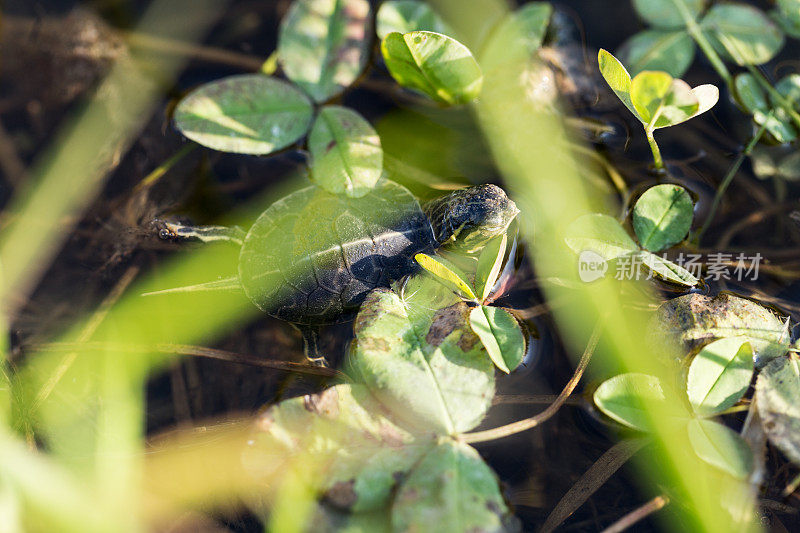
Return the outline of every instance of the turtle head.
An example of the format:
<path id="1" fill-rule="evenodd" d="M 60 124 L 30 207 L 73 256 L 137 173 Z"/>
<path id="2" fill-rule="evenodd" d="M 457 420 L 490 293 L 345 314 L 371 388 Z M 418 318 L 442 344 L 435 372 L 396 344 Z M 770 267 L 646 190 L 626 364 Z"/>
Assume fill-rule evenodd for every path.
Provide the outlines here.
<path id="1" fill-rule="evenodd" d="M 466 251 L 473 251 L 480 248 L 490 239 L 505 232 L 511 222 L 519 212 L 514 202 L 508 198 L 504 190 L 495 185 L 485 184 L 459 190 L 430 202 L 425 209 L 433 228 L 436 239 L 442 245 Z"/>

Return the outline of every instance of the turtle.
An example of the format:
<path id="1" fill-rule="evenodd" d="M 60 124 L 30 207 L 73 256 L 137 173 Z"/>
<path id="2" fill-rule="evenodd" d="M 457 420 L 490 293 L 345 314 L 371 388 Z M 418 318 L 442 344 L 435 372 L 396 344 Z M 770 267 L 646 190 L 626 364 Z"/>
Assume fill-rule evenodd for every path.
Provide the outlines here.
<path id="1" fill-rule="evenodd" d="M 477 185 L 457 190 L 427 203 L 424 209 L 407 188 L 384 177 L 364 196 L 357 198 L 334 194 L 314 185 L 300 189 L 276 201 L 261 214 L 246 233 L 242 229 L 217 226 L 192 226 L 159 220 L 161 238 L 192 238 L 204 241 L 229 240 L 241 245 L 238 266 L 238 283 L 252 302 L 265 313 L 293 324 L 303 332 L 308 359 L 320 362 L 314 342 L 320 326 L 346 320 L 356 311 L 369 292 L 415 272 L 418 266 L 414 259 L 417 253 L 432 253 L 441 246 L 468 252 L 481 248 L 489 239 L 506 231 L 519 210 L 502 188 L 492 184 Z"/>

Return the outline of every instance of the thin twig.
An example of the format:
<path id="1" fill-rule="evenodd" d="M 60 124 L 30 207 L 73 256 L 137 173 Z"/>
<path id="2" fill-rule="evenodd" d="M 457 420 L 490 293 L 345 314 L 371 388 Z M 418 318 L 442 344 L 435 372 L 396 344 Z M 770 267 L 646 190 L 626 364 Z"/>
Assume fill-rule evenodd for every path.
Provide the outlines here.
<path id="1" fill-rule="evenodd" d="M 520 404 L 549 405 L 558 399 L 558 395 L 496 395 L 493 400 L 492 405 L 508 404 Z M 581 405 L 582 399 L 580 395 L 572 395 L 564 401 L 564 405 Z"/>
<path id="2" fill-rule="evenodd" d="M 567 400 L 579 382 L 594 352 L 598 342 L 600 333 L 600 324 L 598 323 L 595 327 L 583 354 L 572 377 L 553 403 L 540 413 L 530 418 L 487 430 L 464 434 L 459 437 L 462 442 L 473 443 L 489 441 L 505 437 L 536 427 L 553 416 Z"/>
<path id="3" fill-rule="evenodd" d="M 119 352 L 134 353 L 159 352 L 181 355 L 204 357 L 233 363 L 293 372 L 317 375 L 327 377 L 341 377 L 342 373 L 334 369 L 324 368 L 306 364 L 286 361 L 265 359 L 255 356 L 206 347 L 191 345 L 162 343 L 150 345 L 115 343 L 111 342 L 87 342 L 83 343 L 67 342 L 33 344 L 28 347 L 33 350 L 43 351 L 88 350 L 114 350 Z"/>
<path id="4" fill-rule="evenodd" d="M 633 511 L 627 514 L 607 528 L 601 533 L 620 533 L 631 527 L 648 516 L 666 506 L 669 502 L 669 498 L 664 495 L 659 495 Z"/>

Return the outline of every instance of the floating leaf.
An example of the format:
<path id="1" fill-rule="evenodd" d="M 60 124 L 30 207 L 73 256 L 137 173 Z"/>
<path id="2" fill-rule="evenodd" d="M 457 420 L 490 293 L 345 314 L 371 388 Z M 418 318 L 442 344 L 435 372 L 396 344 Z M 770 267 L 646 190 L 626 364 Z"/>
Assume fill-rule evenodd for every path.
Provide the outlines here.
<path id="1" fill-rule="evenodd" d="M 503 234 L 493 238 L 484 247 L 479 257 L 476 273 L 475 284 L 479 297 L 479 301 L 483 302 L 490 294 L 497 281 L 505 256 L 507 244 L 507 233 Z"/>
<path id="2" fill-rule="evenodd" d="M 758 65 L 769 61 L 779 52 L 783 45 L 784 39 L 782 32 L 761 10 L 745 4 L 731 3 L 714 5 L 702 20 L 701 27 L 715 48 L 721 53 L 725 53 L 739 65 Z"/>
<path id="3" fill-rule="evenodd" d="M 469 308 L 462 302 L 444 309 L 430 311 L 433 316 L 429 330 L 423 336 L 416 328 L 403 301 L 393 292 L 383 289 L 376 289 L 370 293 L 362 305 L 354 325 L 356 337 L 349 361 L 353 374 L 365 383 L 373 394 L 394 416 L 415 428 L 437 434 L 452 434 L 467 431 L 480 423 L 489 407 L 494 394 L 494 374 L 493 367 L 479 339 L 472 331 L 469 324 Z"/>
<path id="4" fill-rule="evenodd" d="M 633 208 L 632 221 L 633 228 L 642 247 L 652 252 L 657 252 L 668 248 L 682 241 L 690 229 L 693 217 L 693 203 L 690 196 L 684 188 L 678 185 L 668 184 L 660 184 L 652 187 L 645 191 L 637 201 Z"/>
<path id="5" fill-rule="evenodd" d="M 692 63 L 695 53 L 695 43 L 686 31 L 647 30 L 638 33 L 624 43 L 621 47 L 617 55 L 621 57 L 634 75 L 646 70 L 664 71 L 675 77 L 679 77 L 683 75 Z"/>
<path id="6" fill-rule="evenodd" d="M 290 145 L 306 134 L 311 123 L 313 110 L 311 102 L 303 94 L 288 83 L 258 74 L 232 76 L 206 84 L 192 92 L 179 103 L 175 111 L 175 125 L 187 137 L 209 148 L 229 152 L 260 155 L 268 154 Z"/>
<path id="7" fill-rule="evenodd" d="M 659 28 L 683 28 L 686 24 L 681 14 L 680 8 L 676 6 L 676 2 L 682 3 L 690 17 L 696 19 L 702 11 L 705 5 L 705 0 L 633 0 L 634 8 L 641 17 L 650 24 Z"/>
<path id="8" fill-rule="evenodd" d="M 566 232 L 567 236 L 565 239 L 568 246 L 578 254 L 588 250 L 596 253 L 606 260 L 611 260 L 639 250 L 638 246 L 615 218 L 602 214 L 589 214 L 579 218 L 568 227 Z"/>
<path id="9" fill-rule="evenodd" d="M 501 65 L 514 65 L 518 66 L 527 62 L 536 57 L 536 52 L 542 45 L 553 9 L 548 2 L 532 2 L 524 5 L 514 12 L 509 14 L 494 29 L 480 55 L 481 65 L 490 71 Z"/>
<path id="10" fill-rule="evenodd" d="M 377 19 L 376 28 L 378 37 L 382 39 L 390 33 L 395 32 L 403 34 L 415 31 L 427 31 L 444 34 L 452 33 L 439 16 L 427 3 L 416 0 L 390 0 L 382 3 L 377 13 Z"/>
<path id="11" fill-rule="evenodd" d="M 477 298 L 465 277 L 450 266 L 444 264 L 443 260 L 438 260 L 423 253 L 415 254 L 415 260 L 426 270 L 438 278 L 456 287 L 463 295 L 472 300 L 476 300 Z"/>
<path id="12" fill-rule="evenodd" d="M 620 61 L 609 52 L 601 48 L 598 54 L 598 61 L 600 72 L 612 90 L 627 108 L 639 119 L 639 116 L 631 100 L 631 86 L 632 82 L 631 77 Z"/>
<path id="13" fill-rule="evenodd" d="M 719 413 L 734 405 L 744 394 L 749 387 L 753 371 L 753 358 L 752 349 L 746 337 L 728 337 L 710 343 L 703 347 L 693 360 L 688 372 L 687 383 L 688 398 L 696 413 L 702 416 L 711 416 Z"/>
<path id="14" fill-rule="evenodd" d="M 371 46 L 371 20 L 369 3 L 365 0 L 295 0 L 281 24 L 278 42 L 279 58 L 286 76 L 302 88 L 317 102 L 323 102 L 340 93 L 358 77 L 366 64 Z"/>
<path id="15" fill-rule="evenodd" d="M 470 322 L 472 330 L 477 334 L 495 365 L 505 373 L 511 373 L 522 361 L 525 354 L 525 339 L 518 322 L 511 313 L 501 308 L 481 305 L 473 308 L 470 313 Z"/>
<path id="16" fill-rule="evenodd" d="M 690 287 L 697 285 L 700 281 L 690 272 L 679 265 L 667 259 L 643 250 L 635 253 L 642 264 L 659 277 L 670 282 Z"/>
<path id="17" fill-rule="evenodd" d="M 637 373 L 628 373 L 615 376 L 605 381 L 598 387 L 593 396 L 595 404 L 606 415 L 620 423 L 642 431 L 647 431 L 650 426 L 650 421 L 646 413 L 647 404 L 665 401 L 665 396 L 658 378 L 649 375 Z"/>
<path id="18" fill-rule="evenodd" d="M 746 479 L 753 468 L 753 454 L 749 447 L 742 437 L 727 427 L 711 420 L 694 419 L 689 422 L 688 429 L 689 440 L 693 449 L 703 461 L 728 473 L 738 479 Z"/>
<path id="19" fill-rule="evenodd" d="M 326 500 L 337 507 L 351 511 L 365 511 L 380 508 L 388 504 L 398 481 L 434 444 L 429 436 L 414 436 L 384 415 L 379 405 L 363 385 L 341 384 L 320 393 L 282 401 L 262 414 L 255 425 L 256 431 L 249 442 L 243 458 L 248 471 L 266 486 L 278 486 L 293 462 L 299 461 L 314 471 L 315 492 L 325 496 Z"/>
<path id="20" fill-rule="evenodd" d="M 458 532 L 487 531 L 506 531 L 504 521 L 509 513 L 499 489 L 497 478 L 474 449 L 465 444 L 448 441 L 442 443 L 428 453 L 414 469 L 398 491 L 392 511 L 392 524 L 394 531 L 430 531 L 432 527 L 437 531 Z"/>
<path id="21" fill-rule="evenodd" d="M 782 110 L 777 109 L 771 114 L 772 105 L 769 101 L 767 95 L 754 76 L 748 73 L 743 73 L 736 76 L 734 83 L 739 101 L 752 116 L 755 123 L 759 125 L 764 125 L 771 135 L 781 143 L 791 142 L 797 138 L 797 131 L 791 121 Z"/>
<path id="22" fill-rule="evenodd" d="M 452 38 L 436 33 L 421 31 L 417 31 L 404 34 L 394 32 L 389 34 L 383 39 L 381 49 L 387 68 L 396 81 L 406 87 L 418 90 L 439 101 L 451 105 L 462 104 L 473 100 L 480 94 L 483 78 L 480 68 L 467 47 Z"/>
<path id="23" fill-rule="evenodd" d="M 764 429 L 771 443 L 783 452 L 795 464 L 800 465 L 800 365 L 795 357 L 774 359 L 760 373 L 756 382 L 756 388 L 755 399 Z"/>
<path id="24" fill-rule="evenodd" d="M 309 136 L 308 145 L 312 156 L 311 173 L 313 180 L 325 189 L 335 194 L 345 194 L 352 197 L 361 197 L 368 193 L 375 185 L 381 176 L 383 168 L 383 153 L 377 132 L 371 126 L 360 114 L 347 108 L 338 106 L 325 106 L 320 111 Z"/>
<path id="25" fill-rule="evenodd" d="M 648 329 L 651 347 L 658 354 L 662 354 L 664 346 L 669 344 L 669 340 L 673 339 L 682 343 L 684 355 L 699 349 L 703 345 L 713 340 L 728 337 L 744 336 L 748 338 L 753 349 L 754 362 L 757 368 L 762 366 L 772 359 L 785 354 L 788 346 L 788 335 L 784 322 L 768 309 L 750 300 L 727 293 L 721 293 L 715 297 L 693 293 L 669 300 L 660 305 L 653 317 Z"/>

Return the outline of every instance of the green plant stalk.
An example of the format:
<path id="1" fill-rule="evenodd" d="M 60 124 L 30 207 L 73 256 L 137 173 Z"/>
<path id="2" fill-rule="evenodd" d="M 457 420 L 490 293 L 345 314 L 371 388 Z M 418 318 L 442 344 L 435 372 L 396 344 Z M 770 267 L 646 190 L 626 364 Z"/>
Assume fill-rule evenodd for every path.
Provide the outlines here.
<path id="1" fill-rule="evenodd" d="M 703 224 L 691 240 L 692 243 L 698 246 L 703 235 L 710 225 L 720 204 L 723 195 L 741 166 L 745 158 L 747 157 L 766 131 L 766 125 L 767 121 L 765 121 L 730 168 L 717 190 L 708 214 Z M 767 120 L 773 116 L 773 111 L 768 114 Z"/>
<path id="2" fill-rule="evenodd" d="M 748 70 L 765 90 L 770 94 L 789 115 L 797 127 L 800 128 L 800 113 L 797 112 L 794 107 L 794 101 L 789 100 L 779 93 L 757 68 L 752 65 L 747 65 Z"/>
<path id="3" fill-rule="evenodd" d="M 712 66 L 729 87 L 732 87 L 732 78 L 729 71 L 720 57 L 703 34 L 702 30 L 684 4 L 683 0 L 673 0 L 673 3 L 683 19 L 689 34 L 695 41 L 699 47 L 707 57 Z"/>
<path id="4" fill-rule="evenodd" d="M 664 165 L 660 150 L 654 137 L 655 126 L 663 110 L 663 101 L 651 119 L 650 123 L 645 126 L 645 133 L 653 155 L 655 168 L 658 170 L 664 170 Z"/>

